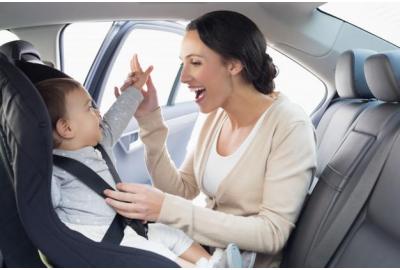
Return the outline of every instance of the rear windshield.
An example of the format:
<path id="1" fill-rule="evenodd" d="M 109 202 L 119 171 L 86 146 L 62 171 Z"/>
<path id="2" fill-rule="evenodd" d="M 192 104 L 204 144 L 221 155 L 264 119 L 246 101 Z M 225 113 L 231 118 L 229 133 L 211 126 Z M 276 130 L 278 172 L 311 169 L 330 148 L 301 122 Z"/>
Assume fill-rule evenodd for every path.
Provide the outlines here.
<path id="1" fill-rule="evenodd" d="M 344 2 L 330 2 L 320 6 L 319 9 L 338 18 L 348 22 L 398 46 L 400 46 L 400 3 L 392 2 L 363 2 L 354 2 L 350 3 Z"/>

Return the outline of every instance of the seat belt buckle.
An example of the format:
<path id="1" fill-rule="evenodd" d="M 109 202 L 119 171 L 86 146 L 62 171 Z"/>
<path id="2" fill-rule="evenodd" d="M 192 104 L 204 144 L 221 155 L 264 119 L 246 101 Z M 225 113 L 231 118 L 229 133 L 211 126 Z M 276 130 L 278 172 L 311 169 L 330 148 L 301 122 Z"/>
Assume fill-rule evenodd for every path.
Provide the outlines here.
<path id="1" fill-rule="evenodd" d="M 124 224 L 130 227 L 139 235 L 148 239 L 148 225 L 146 221 L 146 223 L 142 223 L 142 220 L 134 219 L 124 218 Z"/>

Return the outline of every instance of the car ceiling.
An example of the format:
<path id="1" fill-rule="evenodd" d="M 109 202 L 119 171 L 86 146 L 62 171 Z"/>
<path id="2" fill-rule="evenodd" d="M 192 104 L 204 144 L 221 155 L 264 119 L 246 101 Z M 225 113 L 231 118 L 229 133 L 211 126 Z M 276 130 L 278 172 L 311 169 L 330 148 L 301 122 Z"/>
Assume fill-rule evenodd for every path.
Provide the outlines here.
<path id="1" fill-rule="evenodd" d="M 11 28 L 40 25 L 64 23 L 86 20 L 140 19 L 154 19 L 189 20 L 198 16 L 203 13 L 214 10 L 223 9 L 235 10 L 244 13 L 260 24 L 264 21 L 267 14 L 278 17 L 289 18 L 292 20 L 302 19 L 312 13 L 313 10 L 321 4 L 317 2 L 307 3 L 208 3 L 201 2 L 191 3 L 131 3 L 125 2 L 121 3 L 108 3 L 104 2 L 96 3 L 80 3 L 74 2 L 52 3 L 44 2 L 36 3 L 30 2 L 26 3 L 0 3 L 0 24 L 1 28 Z"/>
<path id="2" fill-rule="evenodd" d="M 103 2 L 98 3 L 92 2 L 81 3 L 77 2 L 42 2 L 38 3 L 30 2 L 14 2 L 0 3 L 0 29 L 9 29 L 87 21 L 129 20 L 134 19 L 190 20 L 210 11 L 224 9 L 237 11 L 244 14 L 254 20 L 266 37 L 268 44 L 291 57 L 313 72 L 328 85 L 334 86 L 334 70 L 337 57 L 344 50 L 357 47 L 361 48 L 367 44 L 372 44 L 370 49 L 380 50 L 387 49 L 387 44 L 383 42 L 377 42 L 371 43 L 367 33 L 354 32 L 354 27 L 350 27 L 336 18 L 324 14 L 315 10 L 324 2 L 295 2 L 237 3 L 221 2 L 217 3 L 207 2 L 186 3 L 182 2 L 169 3 L 129 2 L 121 2 L 117 3 Z"/>

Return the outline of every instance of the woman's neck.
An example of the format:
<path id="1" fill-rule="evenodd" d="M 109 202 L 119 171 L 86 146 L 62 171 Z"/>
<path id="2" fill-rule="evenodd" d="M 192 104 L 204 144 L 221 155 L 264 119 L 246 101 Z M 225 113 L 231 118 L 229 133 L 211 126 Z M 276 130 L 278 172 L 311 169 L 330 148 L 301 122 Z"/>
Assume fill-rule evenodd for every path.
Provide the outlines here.
<path id="1" fill-rule="evenodd" d="M 276 97 L 273 95 L 266 95 L 259 92 L 253 87 L 247 87 L 247 89 L 242 88 L 242 89 L 235 91 L 231 97 L 223 107 L 227 114 L 229 118 L 231 126 L 233 130 L 254 125 L 262 114 L 271 106 L 273 102 Z"/>

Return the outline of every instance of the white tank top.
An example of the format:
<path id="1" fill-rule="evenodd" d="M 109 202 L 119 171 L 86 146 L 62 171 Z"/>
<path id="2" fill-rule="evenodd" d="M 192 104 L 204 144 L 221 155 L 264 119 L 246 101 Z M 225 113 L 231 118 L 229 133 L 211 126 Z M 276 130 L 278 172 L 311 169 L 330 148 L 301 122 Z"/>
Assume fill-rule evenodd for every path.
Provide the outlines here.
<path id="1" fill-rule="evenodd" d="M 237 149 L 236 148 L 235 152 L 228 156 L 221 156 L 217 151 L 217 141 L 219 137 L 222 127 L 223 123 L 227 120 L 227 117 L 223 120 L 218 128 L 217 135 L 212 143 L 209 157 L 206 166 L 202 183 L 203 188 L 206 194 L 210 196 L 214 197 L 222 180 L 226 177 L 236 164 L 239 160 L 257 133 L 269 109 L 269 107 L 261 116 L 257 121 L 250 133 Z"/>

